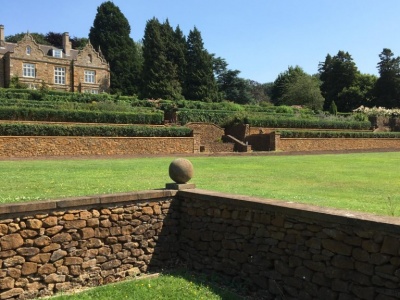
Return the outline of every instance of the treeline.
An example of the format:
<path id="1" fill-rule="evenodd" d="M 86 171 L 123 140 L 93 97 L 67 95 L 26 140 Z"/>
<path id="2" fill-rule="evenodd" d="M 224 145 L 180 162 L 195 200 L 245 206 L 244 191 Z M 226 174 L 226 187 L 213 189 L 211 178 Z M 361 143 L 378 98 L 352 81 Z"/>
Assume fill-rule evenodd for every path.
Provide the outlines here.
<path id="1" fill-rule="evenodd" d="M 264 85 L 238 77 L 241 71 L 228 69 L 228 65 L 224 59 L 208 52 L 204 46 L 200 30 L 195 27 L 185 36 L 179 26 L 173 29 L 168 20 L 161 22 L 155 18 L 147 21 L 142 41 L 136 44 L 130 37 L 131 28 L 128 21 L 116 5 L 109 1 L 99 5 L 93 25 L 90 30 L 89 39 L 95 48 L 101 47 L 102 53 L 110 64 L 111 74 L 111 92 L 126 95 L 137 95 L 142 99 L 162 99 L 179 100 L 183 99 L 196 100 L 207 102 L 219 102 L 223 100 L 227 100 L 242 104 L 268 102 L 268 98 Z"/>
<path id="2" fill-rule="evenodd" d="M 319 63 L 319 73 L 312 76 L 305 73 L 300 66 L 293 67 L 289 67 L 288 70 L 280 74 L 271 86 L 270 95 L 271 102 L 277 105 L 303 105 L 316 110 L 322 110 L 329 111 L 333 114 L 340 112 L 350 112 L 361 106 L 370 107 L 382 107 L 391 108 L 400 107 L 400 57 L 395 57 L 393 52 L 389 49 L 385 48 L 379 55 L 380 60 L 378 64 L 379 77 L 369 74 L 364 74 L 359 71 L 349 52 L 339 51 L 335 56 L 327 55 L 324 62 Z"/>
<path id="3" fill-rule="evenodd" d="M 100 4 L 88 37 L 95 49 L 100 49 L 110 65 L 111 75 L 110 93 L 128 96 L 135 96 L 140 99 L 197 100 L 204 102 L 220 102 L 226 100 L 241 104 L 249 104 L 300 105 L 316 111 L 325 110 L 335 114 L 339 112 L 350 112 L 362 105 L 367 107 L 378 106 L 389 108 L 400 107 L 400 57 L 396 57 L 390 49 L 384 48 L 379 55 L 378 68 L 379 76 L 361 73 L 349 53 L 341 50 L 335 55 L 327 54 L 324 61 L 319 63 L 319 73 L 311 75 L 306 73 L 298 66 L 291 66 L 285 71 L 279 74 L 274 82 L 262 83 L 239 77 L 241 71 L 229 69 L 226 60 L 208 52 L 204 45 L 200 32 L 195 26 L 186 37 L 179 26 L 173 29 L 168 20 L 161 22 L 155 18 L 147 21 L 143 39 L 139 42 L 134 42 L 130 36 L 131 29 L 130 24 L 118 7 L 111 0 Z M 39 43 L 49 43 L 57 46 L 61 44 L 61 34 L 51 33 L 35 37 Z M 88 40 L 76 38 L 72 38 L 74 48 L 80 48 Z M 9 41 L 15 41 L 22 37 L 17 35 L 5 38 Z"/>

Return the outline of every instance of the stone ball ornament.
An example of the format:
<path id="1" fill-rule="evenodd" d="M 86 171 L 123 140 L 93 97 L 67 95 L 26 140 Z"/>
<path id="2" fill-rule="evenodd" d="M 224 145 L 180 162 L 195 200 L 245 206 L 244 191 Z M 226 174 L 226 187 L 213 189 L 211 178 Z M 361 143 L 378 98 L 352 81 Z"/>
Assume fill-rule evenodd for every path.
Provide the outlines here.
<path id="1" fill-rule="evenodd" d="M 194 172 L 192 163 L 188 160 L 183 158 L 178 158 L 174 160 L 170 163 L 169 170 L 169 175 L 172 180 L 176 183 L 179 184 L 183 184 L 188 182 L 193 176 Z"/>

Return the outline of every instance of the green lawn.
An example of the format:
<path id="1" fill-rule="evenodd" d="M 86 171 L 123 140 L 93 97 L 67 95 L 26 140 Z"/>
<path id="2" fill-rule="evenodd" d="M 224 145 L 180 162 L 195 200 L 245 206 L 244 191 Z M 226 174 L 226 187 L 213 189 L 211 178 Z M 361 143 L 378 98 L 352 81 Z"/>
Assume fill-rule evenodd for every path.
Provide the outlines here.
<path id="1" fill-rule="evenodd" d="M 400 151 L 389 153 L 371 153 L 315 155 L 267 156 L 189 157 L 194 167 L 195 175 L 191 182 L 195 183 L 198 188 L 225 192 L 286 200 L 374 213 L 382 215 L 400 215 Z M 0 203 L 107 193 L 163 188 L 167 182 L 172 182 L 168 175 L 168 167 L 173 158 L 160 158 L 108 159 L 44 160 L 20 160 L 0 161 Z"/>
<path id="2" fill-rule="evenodd" d="M 215 280 L 208 278 L 201 274 L 192 274 L 185 272 L 175 272 L 172 274 L 165 274 L 155 278 L 150 279 L 130 280 L 118 283 L 110 284 L 88 290 L 83 292 L 63 294 L 50 298 L 53 300 L 91 300 L 95 299 L 102 300 L 109 300 L 107 299 L 120 300 L 133 299 L 150 300 L 162 299 L 165 300 L 175 300 L 179 299 L 184 300 L 197 300 L 201 299 L 208 300 L 218 300 L 225 299 L 238 300 L 243 298 L 224 288 Z"/>

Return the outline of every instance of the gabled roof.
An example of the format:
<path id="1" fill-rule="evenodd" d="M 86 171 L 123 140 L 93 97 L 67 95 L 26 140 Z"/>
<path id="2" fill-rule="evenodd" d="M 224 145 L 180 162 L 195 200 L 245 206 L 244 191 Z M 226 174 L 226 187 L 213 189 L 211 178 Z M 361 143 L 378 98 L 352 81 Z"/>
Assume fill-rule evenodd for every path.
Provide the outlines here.
<path id="1" fill-rule="evenodd" d="M 11 43 L 5 42 L 4 45 L 4 47 L 0 47 L 0 54 L 4 54 L 8 52 L 13 52 L 16 45 L 15 43 Z"/>
<path id="2" fill-rule="evenodd" d="M 23 37 L 25 38 L 28 36 L 38 45 L 40 50 L 42 50 L 45 55 L 48 56 L 52 57 L 51 53 L 53 49 L 54 50 L 61 50 L 63 54 L 62 58 L 67 58 L 72 60 L 76 59 L 80 51 L 75 49 L 71 49 L 70 51 L 70 55 L 66 56 L 63 50 L 54 46 L 50 45 L 46 45 L 38 44 L 35 42 L 33 37 L 28 33 Z M 0 54 L 5 54 L 8 52 L 14 52 L 15 47 L 19 44 L 18 43 L 14 43 L 4 42 L 4 47 L 0 47 Z"/>

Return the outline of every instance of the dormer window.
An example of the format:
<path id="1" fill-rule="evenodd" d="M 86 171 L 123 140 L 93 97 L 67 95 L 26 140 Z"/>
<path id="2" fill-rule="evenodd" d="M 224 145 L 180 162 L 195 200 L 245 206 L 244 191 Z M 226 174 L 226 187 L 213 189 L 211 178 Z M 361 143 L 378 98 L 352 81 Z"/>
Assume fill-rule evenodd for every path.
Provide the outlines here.
<path id="1" fill-rule="evenodd" d="M 28 46 L 26 48 L 26 54 L 29 55 L 31 54 L 31 48 L 32 47 Z"/>
<path id="2" fill-rule="evenodd" d="M 52 52 L 54 53 L 52 53 L 53 55 L 51 56 L 58 58 L 62 58 L 62 51 L 58 49 L 53 49 Z"/>

